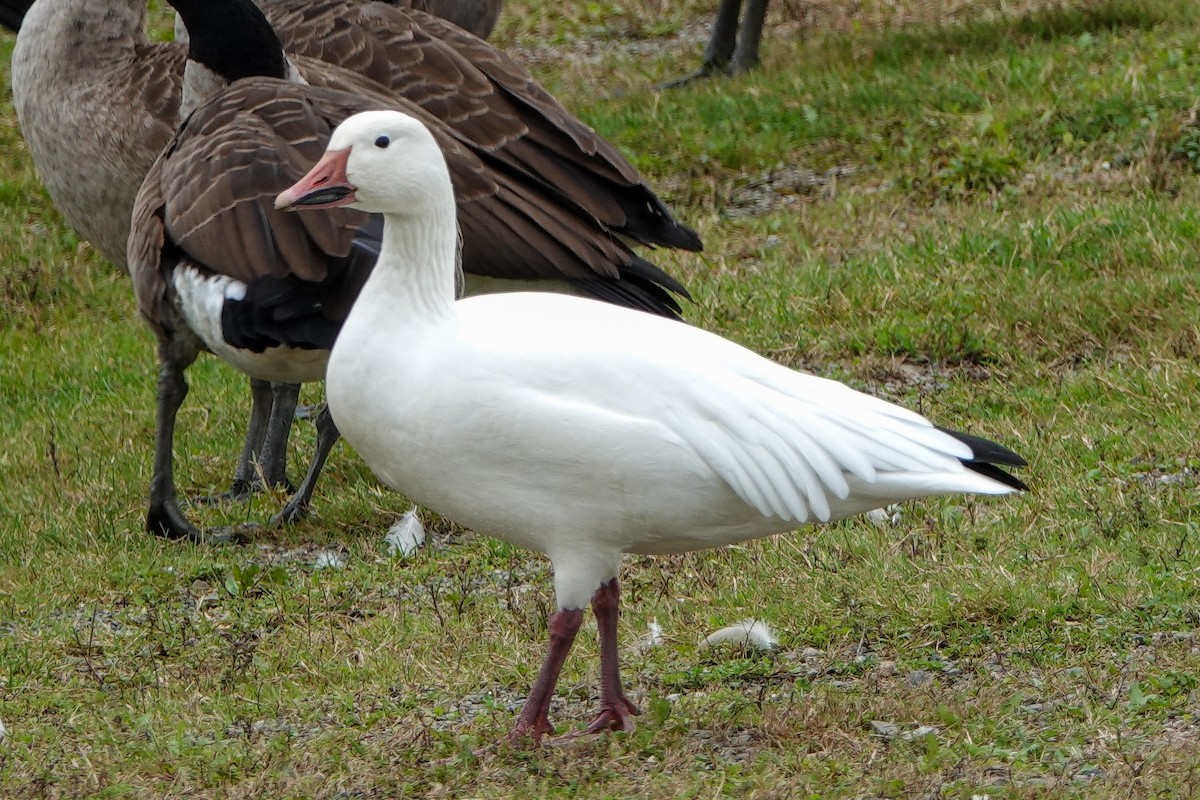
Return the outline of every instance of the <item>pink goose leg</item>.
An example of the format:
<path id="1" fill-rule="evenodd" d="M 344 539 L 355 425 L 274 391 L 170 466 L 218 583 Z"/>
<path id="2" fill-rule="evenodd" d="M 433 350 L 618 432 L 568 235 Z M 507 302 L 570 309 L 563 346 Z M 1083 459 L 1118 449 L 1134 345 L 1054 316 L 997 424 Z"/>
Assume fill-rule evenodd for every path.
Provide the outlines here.
<path id="1" fill-rule="evenodd" d="M 617 579 L 613 578 L 598 589 L 592 597 L 592 608 L 597 620 L 599 635 L 601 668 L 599 713 L 582 733 L 598 733 L 608 730 L 632 731 L 635 726 L 632 716 L 640 714 L 640 710 L 625 696 L 620 682 L 617 625 L 619 614 L 619 591 Z"/>
<path id="2" fill-rule="evenodd" d="M 565 660 L 583 619 L 583 609 L 559 609 L 549 618 L 550 642 L 546 657 L 513 729 L 509 736 L 510 741 L 516 742 L 525 737 L 532 737 L 536 743 L 544 735 L 554 734 L 554 729 L 548 719 L 548 709 Z"/>

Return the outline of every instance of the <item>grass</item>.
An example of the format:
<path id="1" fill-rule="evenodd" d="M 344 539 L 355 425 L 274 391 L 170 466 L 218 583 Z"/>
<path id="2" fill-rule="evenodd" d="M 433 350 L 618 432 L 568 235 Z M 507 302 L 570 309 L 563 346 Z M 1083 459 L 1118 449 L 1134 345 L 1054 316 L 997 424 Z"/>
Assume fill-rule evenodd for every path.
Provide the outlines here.
<path id="1" fill-rule="evenodd" d="M 1192 797 L 1197 793 L 1200 590 L 1198 256 L 1200 133 L 1194 117 L 1200 7 L 1195 1 L 775 3 L 761 72 L 660 94 L 652 85 L 696 65 L 713 2 L 549 4 L 511 0 L 497 34 L 575 112 L 621 146 L 707 242 L 702 256 L 654 255 L 694 290 L 689 319 L 794 366 L 813 369 L 1010 445 L 1029 457 L 1030 495 L 911 503 L 882 528 L 860 519 L 721 551 L 627 561 L 621 638 L 628 682 L 645 711 L 636 731 L 533 752 L 486 748 L 505 734 L 539 661 L 552 594 L 544 561 L 428 516 L 433 544 L 408 560 L 388 557 L 380 534 L 408 504 L 378 485 L 347 447 L 334 452 L 311 519 L 284 530 L 262 530 L 251 546 L 195 547 L 165 543 L 142 533 L 153 418 L 153 339 L 134 314 L 131 287 L 60 222 L 34 175 L 8 103 L 0 115 L 0 402 L 0 722 L 0 797 L 565 797 L 1058 798 Z M 244 379 L 209 358 L 196 365 L 180 428 L 180 482 L 200 494 L 225 488 L 248 406 Z M 552 716 L 563 729 L 588 720 L 598 676 L 593 624 L 569 661 Z M 697 647 L 700 634 L 752 615 L 778 630 L 782 647 L 768 655 Z M 192 512 L 210 523 L 268 519 L 282 497 Z M 648 651 L 634 646 L 653 618 L 667 641 Z M 311 449 L 311 430 L 299 425 L 293 474 Z M 345 569 L 314 568 L 322 550 L 345 554 Z"/>

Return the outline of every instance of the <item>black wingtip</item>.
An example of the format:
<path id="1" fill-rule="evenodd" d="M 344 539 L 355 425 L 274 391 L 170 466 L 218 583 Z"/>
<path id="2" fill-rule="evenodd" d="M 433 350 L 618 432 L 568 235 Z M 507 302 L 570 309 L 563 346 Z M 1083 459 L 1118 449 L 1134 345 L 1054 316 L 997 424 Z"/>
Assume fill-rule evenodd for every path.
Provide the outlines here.
<path id="1" fill-rule="evenodd" d="M 969 469 L 1019 491 L 1029 491 L 1028 485 L 1015 476 L 1001 469 L 993 464 L 981 461 L 964 461 L 964 465 Z"/>
<path id="2" fill-rule="evenodd" d="M 629 263 L 622 271 L 623 277 L 634 277 L 639 280 L 655 284 L 689 301 L 693 301 L 691 294 L 683 284 L 671 275 L 656 265 L 638 256 L 634 256 Z M 679 310 L 677 305 L 675 310 Z"/>
<path id="3" fill-rule="evenodd" d="M 703 249 L 703 244 L 697 232 L 674 218 L 664 203 L 645 189 L 650 198 L 644 209 L 626 208 L 627 218 L 626 224 L 615 229 L 619 233 L 645 245 L 658 246 L 700 253 Z"/>
<path id="4" fill-rule="evenodd" d="M 966 444 L 972 450 L 972 459 L 962 461 L 967 468 L 1017 490 L 1028 491 L 1029 487 L 1018 478 L 1001 469 L 998 465 L 1017 467 L 1027 466 L 1027 461 L 1017 453 L 991 440 L 938 426 L 939 430 Z"/>

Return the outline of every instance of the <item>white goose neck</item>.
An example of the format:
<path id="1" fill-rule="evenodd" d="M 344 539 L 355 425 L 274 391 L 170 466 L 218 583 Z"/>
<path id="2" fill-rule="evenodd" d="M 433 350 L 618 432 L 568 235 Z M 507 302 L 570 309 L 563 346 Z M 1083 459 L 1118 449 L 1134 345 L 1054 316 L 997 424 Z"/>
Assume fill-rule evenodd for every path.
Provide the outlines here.
<path id="1" fill-rule="evenodd" d="M 370 303 L 387 309 L 387 313 L 415 321 L 419 319 L 437 320 L 453 314 L 456 291 L 456 277 L 458 269 L 458 230 L 452 196 L 451 202 L 411 215 L 385 215 L 381 254 L 375 269 L 363 290 L 362 297 Z"/>

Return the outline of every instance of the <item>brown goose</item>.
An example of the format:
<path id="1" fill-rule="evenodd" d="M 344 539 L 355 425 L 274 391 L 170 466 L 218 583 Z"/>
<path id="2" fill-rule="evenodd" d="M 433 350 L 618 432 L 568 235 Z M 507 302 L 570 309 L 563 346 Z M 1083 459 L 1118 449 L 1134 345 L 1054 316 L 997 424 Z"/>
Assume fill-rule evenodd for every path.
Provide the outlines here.
<path id="1" fill-rule="evenodd" d="M 516 63 L 482 41 L 430 16 L 376 2 L 354 5 L 369 8 L 372 27 L 356 27 L 341 17 L 347 8 L 340 3 L 271 0 L 270 12 L 288 22 L 288 14 L 310 26 L 288 34 L 290 47 L 340 63 L 366 64 L 391 76 L 391 84 L 449 124 L 503 168 L 541 179 L 542 192 L 575 204 L 610 231 L 642 241 L 698 250 L 699 241 L 692 232 L 676 224 L 629 164 L 606 143 L 544 93 Z M 37 0 L 24 20 L 13 56 L 14 103 L 34 160 L 57 206 L 72 225 L 112 261 L 123 264 L 134 197 L 143 177 L 179 122 L 185 52 L 183 45 L 152 43 L 143 33 L 145 6 L 138 0 L 115 0 L 104 5 L 81 0 Z M 255 474 L 253 463 L 259 459 L 268 482 L 283 481 L 283 451 L 290 414 L 285 407 L 268 423 L 272 407 L 272 387 L 253 382 L 254 408 L 234 486 L 244 490 Z M 312 84 L 321 86 L 332 66 L 297 57 L 298 73 Z M 626 291 L 628 283 L 603 283 L 617 301 L 639 303 Z M 592 259 L 597 275 L 615 277 L 624 264 Z M 636 259 L 625 266 L 636 270 L 646 263 Z M 429 29 L 447 34 L 446 41 L 429 34 Z M 656 310 L 672 313 L 671 305 L 659 303 Z M 321 12 L 334 21 L 320 27 Z"/>
<path id="2" fill-rule="evenodd" d="M 0 21 L 19 30 L 12 65 L 13 97 L 19 120 L 40 176 L 66 221 L 113 263 L 124 265 L 129 216 L 140 179 L 180 122 L 180 88 L 186 45 L 153 42 L 144 35 L 145 1 L 123 0 L 101 3 L 77 0 L 0 0 Z M 445 102 L 464 66 L 438 54 L 443 44 L 425 37 L 419 43 L 406 41 L 423 22 L 437 31 L 455 31 L 457 49 L 474 48 L 465 58 L 487 60 L 500 52 L 440 19 L 379 0 L 310 2 L 303 0 L 261 0 L 275 28 L 284 31 L 289 51 L 352 69 L 362 67 L 368 76 L 385 76 L 386 83 L 417 102 Z M 500 69 L 507 71 L 511 62 L 501 56 Z M 518 66 L 515 71 L 540 90 Z M 511 133 L 511 120 L 506 120 L 505 136 Z"/>
<path id="3" fill-rule="evenodd" d="M 685 293 L 682 286 L 631 251 L 595 214 L 575 200 L 578 163 L 550 178 L 562 182 L 554 187 L 512 152 L 538 157 L 538 149 L 481 144 L 414 103 L 400 98 L 356 74 L 330 66 L 311 72 L 302 56 L 289 63 L 265 18 L 249 0 L 174 0 L 191 34 L 185 88 L 206 83 L 195 76 L 232 79 L 254 68 L 262 77 L 244 77 L 196 108 L 147 174 L 134 211 L 127 256 L 141 312 L 158 334 L 160 366 L 158 431 L 148 527 L 159 534 L 197 539 L 200 535 L 178 508 L 173 481 L 172 448 L 174 417 L 188 390 L 182 374 L 203 349 L 210 350 L 259 381 L 291 384 L 322 379 L 329 348 L 378 254 L 380 223 L 354 211 L 309 221 L 275 211 L 273 196 L 304 173 L 340 119 L 369 108 L 394 108 L 419 117 L 432 128 L 446 152 L 454 178 L 468 292 L 478 277 L 513 288 L 538 288 L 540 284 L 671 316 L 679 309 L 669 292 Z M 616 178 L 590 177 L 590 183 L 613 198 L 599 213 L 631 219 L 630 236 L 645 240 L 693 237 L 640 182 L 628 186 L 616 170 Z M 304 508 L 337 429 L 325 412 L 318 421 L 319 445 L 313 467 L 283 514 L 290 517 Z M 287 80 L 297 72 L 311 76 L 308 85 Z M 239 56 L 249 51 L 262 56 L 248 62 Z M 654 218 L 666 235 L 651 231 Z"/>
<path id="4" fill-rule="evenodd" d="M 144 33 L 145 0 L 94 2 L 87 0 L 0 0 L 0 23 L 19 31 L 12 67 L 14 105 L 35 164 L 54 203 L 72 227 L 111 262 L 124 266 L 133 198 L 147 170 L 181 120 L 181 81 L 186 48 L 183 44 L 151 42 Z M 374 64 L 388 72 L 390 58 L 406 62 L 406 90 L 437 96 L 452 77 L 438 76 L 416 47 L 397 41 L 386 43 L 367 35 L 324 38 L 328 29 L 346 30 L 345 14 L 373 18 L 376 30 L 386 31 L 388 24 L 407 25 L 406 2 L 325 2 L 318 10 L 304 0 L 263 0 L 273 15 L 297 19 L 305 28 L 288 35 L 297 52 L 340 64 L 369 53 Z M 237 496 L 251 490 L 260 474 L 267 484 L 285 484 L 284 455 L 297 388 L 252 385 L 253 407 L 246 439 L 230 493 Z M 475 30 L 487 34 L 499 10 L 499 0 L 414 0 L 415 4 L 449 15 L 459 22 L 482 25 Z M 321 64 L 309 63 L 306 72 L 321 70 Z"/>

